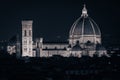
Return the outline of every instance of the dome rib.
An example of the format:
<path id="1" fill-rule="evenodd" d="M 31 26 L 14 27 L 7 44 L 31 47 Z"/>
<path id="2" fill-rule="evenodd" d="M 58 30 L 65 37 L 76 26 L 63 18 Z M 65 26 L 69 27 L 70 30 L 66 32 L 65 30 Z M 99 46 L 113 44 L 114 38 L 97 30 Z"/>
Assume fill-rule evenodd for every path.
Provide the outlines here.
<path id="1" fill-rule="evenodd" d="M 93 24 L 90 20 L 89 18 L 89 21 L 91 24 L 94 34 L 95 37 L 96 34 L 95 31 Z M 96 38 L 94 37 L 94 40 L 96 44 Z"/>
<path id="2" fill-rule="evenodd" d="M 83 38 L 84 30 L 84 21 L 85 21 L 83 17 L 82 29 L 82 40 L 83 42 Z"/>
<path id="3" fill-rule="evenodd" d="M 77 24 L 80 19 L 79 17 L 73 24 L 72 26 L 69 34 L 73 34 L 75 28 Z"/>
<path id="4" fill-rule="evenodd" d="M 89 17 L 92 22 L 94 23 L 97 28 L 98 32 L 99 33 L 95 35 L 101 35 L 101 32 L 98 26 L 95 21 L 91 18 Z M 95 33 L 97 33 L 96 31 Z"/>

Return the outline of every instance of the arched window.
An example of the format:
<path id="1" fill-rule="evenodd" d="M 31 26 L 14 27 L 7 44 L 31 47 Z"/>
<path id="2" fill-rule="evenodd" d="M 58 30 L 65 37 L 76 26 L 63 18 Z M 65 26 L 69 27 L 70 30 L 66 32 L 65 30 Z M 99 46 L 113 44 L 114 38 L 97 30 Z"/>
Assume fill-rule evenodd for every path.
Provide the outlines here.
<path id="1" fill-rule="evenodd" d="M 24 51 L 27 51 L 27 48 L 24 48 Z"/>
<path id="2" fill-rule="evenodd" d="M 78 41 L 77 39 L 76 44 L 80 44 L 79 39 Z"/>
<path id="3" fill-rule="evenodd" d="M 30 29 L 29 32 L 29 36 L 32 36 L 32 33 Z"/>
<path id="4" fill-rule="evenodd" d="M 28 31 L 24 30 L 24 36 L 27 36 L 27 32 Z"/>
<path id="5" fill-rule="evenodd" d="M 48 49 L 47 45 L 45 48 L 46 49 Z"/>
<path id="6" fill-rule="evenodd" d="M 26 39 L 24 42 L 25 46 L 27 43 Z"/>
<path id="7" fill-rule="evenodd" d="M 56 50 L 57 49 L 56 45 L 54 49 Z"/>

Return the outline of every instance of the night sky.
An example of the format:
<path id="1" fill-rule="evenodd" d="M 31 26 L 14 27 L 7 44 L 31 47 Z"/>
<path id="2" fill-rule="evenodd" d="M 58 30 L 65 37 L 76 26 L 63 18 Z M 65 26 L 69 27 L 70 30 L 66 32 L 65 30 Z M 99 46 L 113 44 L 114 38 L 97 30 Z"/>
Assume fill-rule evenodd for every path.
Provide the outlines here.
<path id="1" fill-rule="evenodd" d="M 69 33 L 69 31 L 73 23 L 77 18 L 81 16 L 81 11 L 83 7 L 84 2 L 85 3 L 88 10 L 88 13 L 91 18 L 98 24 L 101 30 L 102 34 L 102 36 L 107 36 L 105 37 L 112 36 L 117 39 L 119 39 L 120 37 L 120 11 L 119 6 L 120 8 L 119 1 L 115 0 L 0 0 L 0 40 L 7 40 L 13 36 L 19 33 L 20 33 L 21 27 L 21 20 L 33 20 L 33 34 L 34 38 L 41 37 L 43 37 L 45 41 L 46 40 L 67 40 Z"/>

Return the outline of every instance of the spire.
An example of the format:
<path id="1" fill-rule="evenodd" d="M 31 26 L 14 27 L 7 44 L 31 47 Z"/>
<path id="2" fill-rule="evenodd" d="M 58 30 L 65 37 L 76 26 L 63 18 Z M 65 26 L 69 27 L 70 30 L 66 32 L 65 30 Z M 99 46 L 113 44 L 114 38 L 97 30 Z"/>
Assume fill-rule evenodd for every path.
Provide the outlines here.
<path id="1" fill-rule="evenodd" d="M 84 3 L 84 6 L 82 10 L 82 15 L 80 16 L 84 17 L 88 17 L 86 6 Z"/>

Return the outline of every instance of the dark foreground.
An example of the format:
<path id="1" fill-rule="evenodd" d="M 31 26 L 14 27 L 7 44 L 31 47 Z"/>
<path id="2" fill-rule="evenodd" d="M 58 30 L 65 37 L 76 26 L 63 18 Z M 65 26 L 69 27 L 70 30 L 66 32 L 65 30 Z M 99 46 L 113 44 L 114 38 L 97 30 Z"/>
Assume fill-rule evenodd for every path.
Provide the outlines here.
<path id="1" fill-rule="evenodd" d="M 31 58 L 24 60 L 26 59 L 16 59 L 15 56 L 10 56 L 5 54 L 5 53 L 1 53 L 3 54 L 0 54 L 0 80 L 120 80 L 120 57 L 116 56 L 112 56 L 111 58 L 108 58 L 104 56 L 100 58 L 96 56 L 95 56 L 92 58 L 85 56 L 81 58 L 69 57 L 71 58 L 64 58 L 60 56 L 56 56 L 49 58 Z"/>

